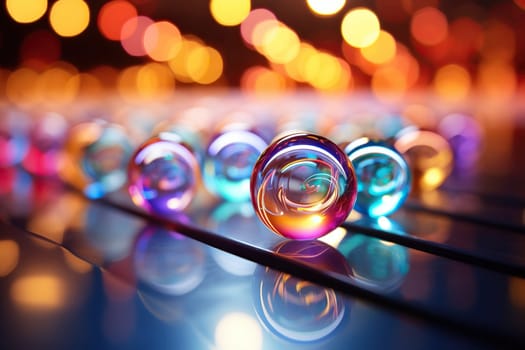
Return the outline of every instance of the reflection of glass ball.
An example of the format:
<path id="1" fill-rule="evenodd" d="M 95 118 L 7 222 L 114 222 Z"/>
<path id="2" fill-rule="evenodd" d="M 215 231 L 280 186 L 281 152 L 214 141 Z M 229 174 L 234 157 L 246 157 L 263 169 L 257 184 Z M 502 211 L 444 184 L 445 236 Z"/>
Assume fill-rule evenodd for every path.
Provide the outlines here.
<path id="1" fill-rule="evenodd" d="M 171 295 L 182 295 L 188 293 L 193 290 L 203 281 L 205 274 L 205 253 L 202 245 L 198 242 L 172 231 L 154 227 L 147 227 L 140 235 L 137 241 L 134 256 L 134 264 L 137 278 L 148 286 L 157 291 Z"/>
<path id="2" fill-rule="evenodd" d="M 256 212 L 263 222 L 274 232 L 288 238 L 297 239 L 313 239 L 325 235 L 345 221 L 355 202 L 357 191 L 356 179 L 352 165 L 342 150 L 326 138 L 309 133 L 293 133 L 276 140 L 263 152 L 255 166 L 251 180 L 251 191 L 252 201 Z"/>
<path id="3" fill-rule="evenodd" d="M 384 291 L 389 291 L 399 287 L 409 270 L 409 254 L 407 248 L 399 245 L 359 234 L 353 234 L 344 239 L 339 246 L 338 249 L 346 258 L 349 265 L 353 271 L 353 279 L 358 283 L 368 288 Z"/>
<path id="4" fill-rule="evenodd" d="M 295 277 L 291 275 L 260 266 L 256 272 L 257 282 L 254 286 L 255 295 L 254 300 L 258 315 L 267 328 L 275 334 L 294 341 L 310 342 L 322 340 L 336 330 L 349 311 L 343 297 L 335 291 Z M 279 254 L 308 263 L 318 263 L 325 268 L 346 274 L 348 270 L 344 258 L 333 248 L 319 241 L 285 241 L 273 250 Z"/>
<path id="5" fill-rule="evenodd" d="M 407 163 L 401 154 L 390 146 L 383 142 L 370 140 L 367 138 L 361 138 L 347 145 L 345 151 L 353 165 L 355 170 L 358 182 L 358 193 L 355 205 L 355 210 L 372 217 L 376 217 L 388 215 L 392 213 L 400 207 L 405 200 L 410 190 L 411 183 L 410 170 Z"/>
<path id="6" fill-rule="evenodd" d="M 71 129 L 68 135 L 65 146 L 66 154 L 65 164 L 61 170 L 62 177 L 71 184 L 83 190 L 86 195 L 91 198 L 99 198 L 110 192 L 118 190 L 127 180 L 126 168 L 133 149 L 125 131 L 120 126 L 102 121 L 95 121 L 79 124 Z"/>
<path id="7" fill-rule="evenodd" d="M 258 158 L 267 146 L 266 141 L 254 132 L 247 130 L 228 130 L 222 132 L 214 137 L 210 142 L 207 148 L 203 173 L 205 186 L 212 192 L 226 200 L 231 201 L 247 201 L 250 197 L 250 178 L 255 164 Z"/>
<path id="8" fill-rule="evenodd" d="M 412 185 L 414 190 L 419 191 L 427 191 L 436 189 L 444 182 L 451 172 L 453 164 L 453 155 L 451 147 L 443 137 L 436 133 L 429 131 L 413 130 L 402 133 L 397 139 L 394 144 L 395 148 L 404 155 L 407 160 L 411 170 L 413 179 Z"/>
<path id="9" fill-rule="evenodd" d="M 163 215 L 179 211 L 187 207 L 193 198 L 196 188 L 199 168 L 197 160 L 191 148 L 175 133 L 163 132 L 147 141 L 136 150 L 132 157 L 128 168 L 129 192 L 133 201 L 136 205 L 156 214 Z"/>

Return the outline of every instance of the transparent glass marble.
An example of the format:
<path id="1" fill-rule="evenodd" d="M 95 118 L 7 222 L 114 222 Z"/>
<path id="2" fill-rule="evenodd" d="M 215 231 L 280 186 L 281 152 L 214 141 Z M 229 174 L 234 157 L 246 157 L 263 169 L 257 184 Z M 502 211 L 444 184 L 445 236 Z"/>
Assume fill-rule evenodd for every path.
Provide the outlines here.
<path id="1" fill-rule="evenodd" d="M 267 329 L 276 335 L 285 339 L 307 343 L 319 341 L 327 337 L 338 329 L 350 316 L 350 307 L 341 294 L 332 289 L 323 287 L 314 283 L 265 267 L 259 267 L 256 271 L 253 289 L 255 310 Z M 309 264 L 315 264 L 331 271 L 345 274 L 350 272 L 343 256 L 333 248 L 319 241 L 286 241 L 274 248 L 275 253 Z"/>
<path id="2" fill-rule="evenodd" d="M 184 209 L 189 205 L 195 193 L 199 175 L 199 164 L 193 150 L 179 135 L 169 132 L 161 132 L 158 136 L 154 136 L 140 146 L 132 156 L 128 168 L 128 179 L 129 185 L 128 190 L 134 203 L 151 213 L 162 215 L 169 215 Z"/>
<path id="3" fill-rule="evenodd" d="M 225 130 L 212 138 L 207 147 L 205 156 L 203 173 L 204 183 L 207 189 L 212 193 L 228 201 L 237 202 L 248 201 L 250 198 L 250 179 L 256 162 L 261 153 L 265 150 L 268 145 L 266 141 L 255 132 L 248 130 Z"/>
<path id="4" fill-rule="evenodd" d="M 413 192 L 430 191 L 436 189 L 444 182 L 451 172 L 453 167 L 453 152 L 447 140 L 435 132 L 415 129 L 416 130 L 407 130 L 401 133 L 394 142 L 394 146 L 405 158 L 410 166 L 412 177 L 412 188 Z"/>
<path id="5" fill-rule="evenodd" d="M 41 176 L 54 176 L 58 173 L 63 157 L 63 146 L 68 126 L 66 119 L 61 114 L 50 112 L 41 115 L 35 116 L 35 120 L 29 133 L 29 148 L 22 162 L 24 168 L 30 173 Z"/>
<path id="6" fill-rule="evenodd" d="M 357 198 L 354 209 L 360 213 L 373 217 L 377 217 L 389 215 L 398 209 L 404 202 L 410 192 L 411 184 L 410 170 L 406 161 L 400 153 L 392 147 L 381 141 L 377 141 L 366 138 L 361 138 L 352 142 L 348 145 L 344 149 L 355 170 L 358 184 L 358 191 Z"/>
<path id="7" fill-rule="evenodd" d="M 90 198 L 100 198 L 109 193 L 120 189 L 125 183 L 127 179 L 127 165 L 133 151 L 133 147 L 124 129 L 118 125 L 99 120 L 91 122 L 82 123 L 73 127 L 68 134 L 65 144 L 65 160 L 60 172 L 61 177 L 67 182 L 80 189 Z"/>
<path id="8" fill-rule="evenodd" d="M 354 170 L 346 154 L 330 140 L 313 134 L 299 132 L 290 134 L 277 139 L 265 150 L 256 163 L 251 180 L 251 196 L 255 211 L 266 226 L 276 233 L 288 238 L 304 240 L 318 238 L 328 233 L 345 221 L 355 203 L 357 191 L 357 183 Z"/>
<path id="9" fill-rule="evenodd" d="M 133 258 L 135 271 L 138 279 L 141 283 L 158 292 L 169 295 L 184 295 L 198 287 L 204 279 L 205 275 L 206 254 L 202 244 L 178 233 L 153 226 L 147 226 L 140 234 L 136 242 Z"/>

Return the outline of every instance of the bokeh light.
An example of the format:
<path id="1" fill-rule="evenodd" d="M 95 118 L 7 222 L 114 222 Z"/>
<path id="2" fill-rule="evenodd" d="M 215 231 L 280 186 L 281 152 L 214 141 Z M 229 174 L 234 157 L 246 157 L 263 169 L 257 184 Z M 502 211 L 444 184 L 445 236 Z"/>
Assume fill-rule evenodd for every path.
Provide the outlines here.
<path id="1" fill-rule="evenodd" d="M 214 19 L 220 24 L 226 26 L 234 26 L 238 25 L 249 15 L 251 8 L 251 0 L 210 0 L 210 11 Z"/>
<path id="2" fill-rule="evenodd" d="M 125 0 L 113 0 L 104 4 L 99 11 L 97 23 L 101 34 L 106 38 L 110 40 L 116 41 L 120 40 L 122 27 L 128 20 L 137 16 L 137 10 L 133 4 Z"/>
<path id="3" fill-rule="evenodd" d="M 207 85 L 212 83 L 219 79 L 222 74 L 223 68 L 223 61 L 219 52 L 213 48 L 206 46 L 202 46 L 194 49 L 188 54 L 186 62 L 186 70 L 189 78 L 193 80 L 194 82 Z"/>
<path id="4" fill-rule="evenodd" d="M 396 51 L 396 44 L 395 40 L 392 35 L 385 31 L 381 30 L 378 37 L 376 41 L 371 44 L 370 46 L 364 47 L 360 49 L 361 53 L 365 59 L 372 63 L 377 65 L 384 64 L 390 61 L 395 57 Z"/>
<path id="5" fill-rule="evenodd" d="M 471 80 L 469 72 L 463 67 L 455 64 L 451 64 L 440 68 L 436 73 L 434 80 L 434 90 L 438 96 L 451 101 L 460 101 L 464 99 L 468 96 L 471 86 Z"/>
<path id="6" fill-rule="evenodd" d="M 0 240 L 0 250 L 3 254 L 0 254 L 0 277 L 4 277 L 8 275 L 15 269 L 18 264 L 20 252 L 19 246 L 15 241 L 11 240 Z"/>
<path id="7" fill-rule="evenodd" d="M 293 30 L 283 24 L 279 24 L 272 27 L 264 34 L 260 50 L 271 62 L 283 64 L 289 62 L 295 58 L 299 52 L 300 44 L 299 38 Z"/>
<path id="8" fill-rule="evenodd" d="M 20 23 L 31 23 L 36 21 L 42 17 L 45 13 L 47 9 L 48 5 L 48 0 L 6 0 L 6 7 L 7 11 L 13 20 Z"/>
<path id="9" fill-rule="evenodd" d="M 147 52 L 144 46 L 144 36 L 145 32 L 149 26 L 155 22 L 151 18 L 144 16 L 138 16 L 128 19 L 124 24 L 121 31 L 120 36 L 121 45 L 128 54 L 132 56 L 145 56 Z"/>
<path id="10" fill-rule="evenodd" d="M 380 25 L 378 17 L 376 16 L 374 12 L 367 8 L 357 8 L 348 12 L 344 17 L 341 24 L 341 32 L 344 39 L 350 46 L 361 48 L 371 45 L 378 37 L 380 32 Z"/>
<path id="11" fill-rule="evenodd" d="M 424 45 L 429 45 L 427 46 L 435 45 L 443 41 L 447 37 L 448 31 L 448 24 L 446 16 L 439 9 L 432 7 L 426 7 L 417 11 L 412 18 L 410 25 L 411 34 L 416 41 Z"/>
<path id="12" fill-rule="evenodd" d="M 254 31 L 258 24 L 264 21 L 277 21 L 276 17 L 274 13 L 267 9 L 262 8 L 258 8 L 251 11 L 249 14 L 240 25 L 241 35 L 244 41 L 248 44 L 253 45 L 252 39 L 254 34 Z"/>
<path id="13" fill-rule="evenodd" d="M 152 24 L 147 27 L 144 33 L 144 48 L 147 53 L 153 60 L 160 61 L 168 61 L 174 58 L 182 45 L 182 38 L 179 30 L 173 23 L 166 21 L 160 21 Z"/>
<path id="14" fill-rule="evenodd" d="M 346 0 L 306 0 L 307 4 L 310 9 L 314 14 L 322 16 L 328 16 L 333 15 L 339 12 L 343 8 L 346 3 Z"/>
<path id="15" fill-rule="evenodd" d="M 90 10 L 87 4 L 82 0 L 58 0 L 51 8 L 49 15 L 49 19 L 52 29 L 59 35 L 65 37 L 73 37 L 78 35 L 86 29 L 90 20 Z"/>

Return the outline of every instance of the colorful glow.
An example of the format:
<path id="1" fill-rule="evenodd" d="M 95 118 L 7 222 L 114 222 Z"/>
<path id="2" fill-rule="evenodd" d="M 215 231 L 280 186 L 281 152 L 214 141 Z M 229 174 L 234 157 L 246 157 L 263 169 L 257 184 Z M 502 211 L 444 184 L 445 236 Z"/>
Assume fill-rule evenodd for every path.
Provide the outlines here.
<path id="1" fill-rule="evenodd" d="M 11 298 L 16 304 L 33 309 L 38 309 L 49 310 L 56 309 L 63 305 L 66 297 L 63 282 L 57 277 L 50 275 L 36 275 L 32 276 L 26 276 L 16 279 L 11 286 L 10 293 Z"/>
<path id="2" fill-rule="evenodd" d="M 392 35 L 385 31 L 381 30 L 378 37 L 376 41 L 369 46 L 359 49 L 364 58 L 370 62 L 377 65 L 385 64 L 391 61 L 395 57 L 396 53 L 396 44 L 395 40 Z"/>
<path id="3" fill-rule="evenodd" d="M 255 318 L 247 314 L 239 312 L 231 312 L 222 317 L 217 324 L 214 335 L 215 343 L 215 348 L 218 350 L 261 350 L 263 347 L 263 332 L 259 323 Z"/>
<path id="4" fill-rule="evenodd" d="M 258 24 L 265 21 L 277 21 L 276 17 L 273 12 L 267 9 L 260 8 L 258 9 L 252 10 L 249 14 L 241 24 L 240 27 L 242 37 L 245 42 L 251 45 L 253 44 L 253 39 L 254 31 Z"/>
<path id="5" fill-rule="evenodd" d="M 264 151 L 255 166 L 251 181 L 251 196 L 254 209 L 264 224 L 277 234 L 293 239 L 313 239 L 321 237 L 339 226 L 347 217 L 355 202 L 357 191 L 355 174 L 351 164 L 344 152 L 329 140 L 317 135 L 302 133 L 294 133 L 276 140 Z"/>
<path id="6" fill-rule="evenodd" d="M 63 37 L 73 37 L 82 33 L 88 26 L 90 19 L 90 10 L 86 2 L 79 0 L 58 0 L 51 8 L 49 15 L 49 20 L 52 28 L 57 34 Z"/>
<path id="7" fill-rule="evenodd" d="M 315 14 L 322 16 L 330 16 L 335 14 L 339 12 L 343 8 L 346 3 L 346 0 L 306 0 L 307 4 L 311 11 Z"/>
<path id="8" fill-rule="evenodd" d="M 16 267 L 18 265 L 20 252 L 19 245 L 15 241 L 11 240 L 0 240 L 0 250 L 3 254 L 0 254 L 0 277 L 4 277 L 9 275 Z"/>
<path id="9" fill-rule="evenodd" d="M 211 47 L 207 46 L 196 47 L 189 52 L 186 58 L 186 73 L 191 80 L 197 83 L 205 85 L 210 84 L 216 81 L 221 77 L 223 70 L 223 62 L 222 57 L 218 51 Z"/>
<path id="10" fill-rule="evenodd" d="M 451 64 L 440 68 L 436 73 L 434 80 L 434 90 L 438 96 L 450 101 L 461 101 L 468 97 L 471 87 L 471 80 L 469 72 L 463 67 L 455 64 Z"/>
<path id="11" fill-rule="evenodd" d="M 413 15 L 410 26 L 411 34 L 416 41 L 424 45 L 430 46 L 435 45 L 445 40 L 448 34 L 448 24 L 446 16 L 438 9 L 434 7 L 426 7 L 419 10 Z"/>
<path id="12" fill-rule="evenodd" d="M 360 138 L 350 143 L 344 150 L 354 167 L 357 176 L 358 190 L 357 199 L 354 207 L 356 211 L 374 218 L 380 217 L 392 214 L 403 204 L 407 197 L 411 187 L 411 179 L 409 166 L 403 156 L 393 148 L 384 142 L 371 140 L 367 138 Z"/>
<path id="13" fill-rule="evenodd" d="M 224 26 L 235 26 L 241 24 L 245 18 L 249 15 L 251 8 L 251 0 L 210 0 L 210 11 L 213 18 L 220 24 Z"/>
<path id="14" fill-rule="evenodd" d="M 128 168 L 128 179 L 129 185 L 128 190 L 135 205 L 157 215 L 170 215 L 186 208 L 190 203 L 195 193 L 199 174 L 199 167 L 198 162 L 189 146 L 176 134 L 165 132 L 148 140 L 137 149 L 131 158 Z"/>
<path id="15" fill-rule="evenodd" d="M 126 21 L 123 26 L 120 34 L 120 38 L 121 44 L 124 49 L 129 55 L 134 56 L 145 56 L 147 52 L 144 46 L 144 35 L 148 27 L 154 23 L 152 19 L 148 17 L 144 16 L 136 16 L 138 17 L 133 17 Z"/>
<path id="16" fill-rule="evenodd" d="M 285 91 L 288 85 L 286 78 L 282 75 L 265 67 L 259 66 L 254 66 L 246 70 L 241 78 L 241 89 L 247 92 L 251 92 L 264 95 L 269 94 L 273 94 Z"/>
<path id="17" fill-rule="evenodd" d="M 242 129 L 227 129 L 213 137 L 207 147 L 205 156 L 203 174 L 205 184 L 208 190 L 213 193 L 228 201 L 241 202 L 250 200 L 250 179 L 256 162 L 261 153 L 266 149 L 267 143 L 263 138 L 253 131 Z"/>
<path id="18" fill-rule="evenodd" d="M 374 43 L 378 38 L 380 31 L 380 23 L 378 18 L 374 12 L 367 8 L 360 7 L 349 11 L 344 17 L 341 24 L 341 31 L 343 38 L 350 46 L 360 48 L 366 47 Z"/>
<path id="19" fill-rule="evenodd" d="M 123 26 L 128 20 L 137 16 L 137 11 L 134 5 L 125 0 L 113 0 L 104 4 L 99 11 L 97 22 L 99 30 L 103 36 L 110 40 L 117 41 L 121 40 L 121 31 Z"/>
<path id="20" fill-rule="evenodd" d="M 7 11 L 13 20 L 19 23 L 31 23 L 36 21 L 40 19 L 45 13 L 47 9 L 48 5 L 48 0 L 6 0 L 6 3 L 5 3 Z"/>
<path id="21" fill-rule="evenodd" d="M 280 24 L 272 27 L 264 34 L 260 51 L 272 62 L 282 64 L 289 62 L 295 58 L 299 52 L 300 44 L 299 38 L 295 32 L 288 27 L 282 24 Z"/>
<path id="22" fill-rule="evenodd" d="M 176 56 L 182 45 L 182 38 L 179 30 L 173 23 L 166 21 L 159 22 L 155 22 L 147 27 L 144 33 L 144 48 L 149 57 L 156 61 L 160 61 L 162 62 L 171 60 Z"/>

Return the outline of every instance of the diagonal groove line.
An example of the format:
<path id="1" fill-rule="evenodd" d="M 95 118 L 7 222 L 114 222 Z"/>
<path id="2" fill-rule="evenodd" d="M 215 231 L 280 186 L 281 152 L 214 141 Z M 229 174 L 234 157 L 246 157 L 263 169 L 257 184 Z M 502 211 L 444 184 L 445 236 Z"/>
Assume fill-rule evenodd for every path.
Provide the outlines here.
<path id="1" fill-rule="evenodd" d="M 348 222 L 344 222 L 341 226 L 349 230 L 387 241 L 431 254 L 473 265 L 498 272 L 518 277 L 525 278 L 525 267 L 511 264 L 498 260 L 471 254 L 459 249 L 446 245 L 419 239 L 413 237 L 400 235 L 394 232 L 390 232 Z"/>
<path id="2" fill-rule="evenodd" d="M 289 257 L 242 242 L 236 241 L 217 234 L 163 218 L 144 213 L 131 208 L 125 207 L 107 200 L 102 199 L 97 201 L 132 215 L 141 217 L 150 222 L 178 232 L 205 244 L 264 266 L 287 273 L 312 282 L 342 292 L 351 296 L 363 299 L 377 306 L 385 308 L 391 311 L 403 313 L 418 319 L 422 319 L 431 322 L 439 327 L 461 335 L 467 335 L 493 343 L 513 345 L 520 344 L 525 345 L 525 340 L 514 334 L 503 330 L 496 331 L 491 327 L 480 325 L 474 325 L 440 313 L 432 311 L 427 308 L 366 289 L 359 287 L 352 282 L 349 277 L 328 271 L 321 271 L 316 267 Z"/>
<path id="3" fill-rule="evenodd" d="M 476 223 L 476 224 L 498 228 L 507 233 L 516 234 L 520 234 L 525 233 L 525 225 L 512 224 L 504 222 L 498 222 L 487 219 L 469 214 L 454 212 L 442 209 L 427 207 L 421 205 L 416 203 L 407 201 L 402 207 L 413 211 L 418 211 L 423 212 L 434 215 L 444 216 L 458 220 Z"/>

